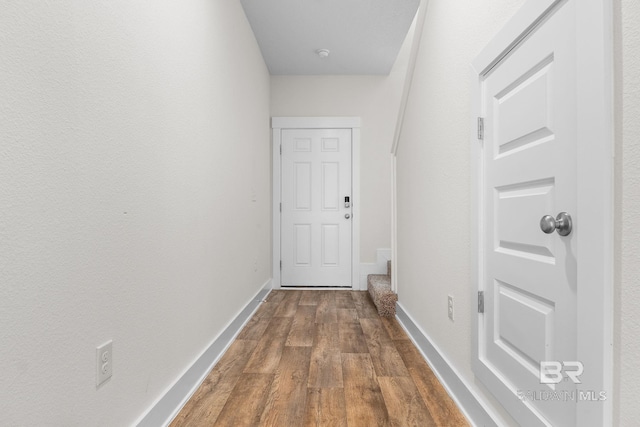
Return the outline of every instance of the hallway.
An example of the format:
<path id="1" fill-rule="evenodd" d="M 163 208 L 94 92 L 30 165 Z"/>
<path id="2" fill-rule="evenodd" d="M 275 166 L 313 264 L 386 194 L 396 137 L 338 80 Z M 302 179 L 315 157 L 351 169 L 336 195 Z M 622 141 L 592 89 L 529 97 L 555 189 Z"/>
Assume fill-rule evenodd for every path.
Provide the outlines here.
<path id="1" fill-rule="evenodd" d="M 376 20 L 361 17 L 375 11 L 368 1 L 275 1 L 312 45 L 294 50 L 258 37 L 243 5 L 268 9 L 278 31 L 293 43 L 303 39 L 283 27 L 272 3 L 258 0 L 108 1 L 2 1 L 0 17 L 0 290 L 2 382 L 0 396 L 3 425 L 97 426 L 242 425 L 385 425 L 536 425 L 522 418 L 544 417 L 541 406 L 560 408 L 555 399 L 522 401 L 549 388 L 541 364 L 584 367 L 581 384 L 554 379 L 576 398 L 538 424 L 596 427 L 637 425 L 640 415 L 640 117 L 640 0 L 421 0 L 405 40 L 397 33 L 390 68 L 383 73 L 350 73 L 343 59 L 375 59 L 388 38 L 386 13 Z M 351 289 L 282 290 L 282 232 L 281 201 L 274 163 L 282 157 L 273 118 L 334 119 L 360 141 L 351 147 L 351 191 L 336 189 L 331 160 L 318 178 L 341 212 L 340 221 L 359 225 L 351 234 Z M 319 6 L 333 7 L 332 15 L 368 49 L 349 55 L 345 40 L 309 39 L 310 28 L 294 18 Z M 381 274 L 391 259 L 398 320 L 379 319 L 365 293 L 368 274 Z M 263 46 L 315 67 L 316 73 L 284 74 L 270 68 Z M 562 211 L 574 217 L 575 233 L 565 236 L 540 229 L 540 218 L 557 218 Z M 319 31 L 333 37 L 331 22 L 314 15 Z M 404 9 L 417 0 L 382 1 L 382 7 Z M 359 37 L 356 26 L 374 24 L 374 37 Z M 295 244 L 304 247 L 310 234 L 301 226 Z M 303 161 L 295 173 L 315 179 Z M 360 14 L 348 20 L 342 9 L 347 5 Z M 606 400 L 581 402 L 585 398 L 606 393 Z M 322 149 L 337 147 L 329 137 Z"/>
<path id="2" fill-rule="evenodd" d="M 175 427 L 184 426 L 449 426 L 469 425 L 396 320 L 379 317 L 367 293 L 350 291 L 276 290 L 270 294 L 171 425 Z"/>

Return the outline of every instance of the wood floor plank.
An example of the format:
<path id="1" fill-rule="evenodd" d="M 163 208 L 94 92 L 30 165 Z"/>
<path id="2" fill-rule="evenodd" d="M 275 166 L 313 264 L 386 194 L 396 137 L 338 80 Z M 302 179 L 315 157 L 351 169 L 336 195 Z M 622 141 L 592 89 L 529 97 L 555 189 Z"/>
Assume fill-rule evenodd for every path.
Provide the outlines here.
<path id="1" fill-rule="evenodd" d="M 286 292 L 285 296 L 274 313 L 274 317 L 292 317 L 295 315 L 301 295 L 301 291 L 296 290 L 283 291 Z"/>
<path id="2" fill-rule="evenodd" d="M 257 340 L 262 336 L 275 312 L 279 304 L 275 302 L 262 302 L 252 317 L 245 326 L 238 336 L 238 339 Z"/>
<path id="3" fill-rule="evenodd" d="M 380 376 L 409 377 L 410 375 L 398 351 L 394 346 L 382 345 L 378 345 L 374 343 L 368 344 L 369 351 L 376 373 Z"/>
<path id="4" fill-rule="evenodd" d="M 316 325 L 309 369 L 309 374 L 308 387 L 315 388 L 324 388 L 343 387 L 343 380 L 338 323 L 320 323 Z"/>
<path id="5" fill-rule="evenodd" d="M 258 341 L 263 335 L 269 324 L 272 319 L 259 319 L 253 320 L 248 323 L 238 336 L 238 339 Z"/>
<path id="6" fill-rule="evenodd" d="M 378 382 L 382 393 L 392 426 L 395 427 L 437 427 L 429 412 L 416 386 L 410 377 L 378 377 Z"/>
<path id="7" fill-rule="evenodd" d="M 351 354 L 342 354 L 343 364 L 344 388 L 347 417 L 348 427 L 391 426 L 383 396 L 379 387 L 371 359 L 368 354 Z"/>
<path id="8" fill-rule="evenodd" d="M 353 299 L 351 295 L 351 291 L 345 291 L 339 290 L 341 291 L 335 291 L 336 308 L 341 309 L 355 309 L 355 305 Z"/>
<path id="9" fill-rule="evenodd" d="M 215 427 L 224 427 L 253 426 L 258 425 L 266 403 L 267 397 L 265 390 L 269 389 L 273 380 L 274 374 L 264 374 L 244 373 L 239 379 L 215 423 Z M 205 424 L 195 424 L 198 425 L 207 425 Z"/>
<path id="10" fill-rule="evenodd" d="M 360 319 L 367 318 L 375 318 L 379 317 L 376 309 L 368 294 L 368 292 L 364 291 L 354 291 L 351 295 L 357 312 Z"/>
<path id="11" fill-rule="evenodd" d="M 292 325 L 286 341 L 286 346 L 312 346 L 314 337 L 312 331 L 314 332 L 316 312 L 316 307 L 312 305 L 299 305 L 293 319 Z"/>
<path id="12" fill-rule="evenodd" d="M 363 331 L 367 339 L 374 341 L 381 345 L 394 345 L 393 341 L 386 330 L 383 325 L 380 317 L 376 318 L 365 318 L 359 320 Z"/>
<path id="13" fill-rule="evenodd" d="M 278 304 L 283 300 L 287 293 L 287 291 L 285 290 L 272 290 L 268 295 L 266 299 L 267 302 L 270 302 Z"/>
<path id="14" fill-rule="evenodd" d="M 260 305 L 252 317 L 254 316 L 263 319 L 268 318 L 272 318 L 280 302 L 265 301 L 260 303 Z"/>
<path id="15" fill-rule="evenodd" d="M 360 319 L 360 323 L 362 327 L 369 353 L 371 357 L 376 373 L 379 377 L 394 376 L 399 376 L 408 377 L 409 373 L 402 358 L 379 319 Z"/>
<path id="16" fill-rule="evenodd" d="M 344 391 L 342 388 L 326 388 L 322 389 L 316 388 L 309 388 L 307 394 L 307 402 L 306 406 L 303 427 L 347 427 L 347 418 Z"/>
<path id="17" fill-rule="evenodd" d="M 298 289 L 291 289 L 286 291 L 285 301 L 286 300 L 293 300 L 297 302 L 299 302 L 300 299 L 302 295 L 303 291 Z"/>
<path id="18" fill-rule="evenodd" d="M 311 347 L 284 347 L 279 367 L 276 371 L 262 416 L 259 425 L 268 427 L 277 426 L 291 426 L 300 425 L 305 413 L 307 394 L 307 384 Z"/>
<path id="19" fill-rule="evenodd" d="M 339 337 L 340 341 L 340 349 L 342 353 L 368 353 L 369 351 L 360 323 L 342 323 L 338 324 Z"/>
<path id="20" fill-rule="evenodd" d="M 340 349 L 339 327 L 337 323 L 321 323 L 319 324 L 315 324 L 314 337 L 314 341 L 313 346 L 315 347 Z"/>
<path id="21" fill-rule="evenodd" d="M 262 318 L 269 318 L 273 317 L 276 310 L 280 302 L 275 302 L 265 301 L 260 304 L 253 317 Z"/>
<path id="22" fill-rule="evenodd" d="M 318 291 L 310 290 L 302 290 L 301 299 L 300 297 L 299 305 L 310 305 L 317 306 L 317 305 L 319 301 L 320 294 Z"/>
<path id="23" fill-rule="evenodd" d="M 381 321 L 389 335 L 392 340 L 407 340 L 410 339 L 396 318 L 381 317 Z"/>
<path id="24" fill-rule="evenodd" d="M 336 308 L 337 318 L 337 322 L 339 323 L 354 322 L 358 322 L 358 318 L 356 309 L 354 308 L 349 309 L 345 308 Z"/>
<path id="25" fill-rule="evenodd" d="M 274 317 L 271 320 L 265 332 L 259 341 L 255 349 L 244 370 L 245 373 L 274 373 L 279 363 L 283 348 L 291 326 L 293 319 L 292 317 Z"/>
<path id="26" fill-rule="evenodd" d="M 444 425 L 453 427 L 469 425 L 466 419 L 462 414 L 412 342 L 408 340 L 400 340 L 395 341 L 396 347 L 402 358 L 432 417 L 438 426 Z"/>
<path id="27" fill-rule="evenodd" d="M 311 360 L 309 370 L 308 387 L 313 388 L 330 388 L 343 387 L 343 379 L 341 355 L 340 350 L 335 348 L 330 348 L 314 347 L 311 356 Z"/>
<path id="28" fill-rule="evenodd" d="M 321 291 L 320 298 L 317 307 L 315 322 L 318 323 L 337 323 L 337 318 L 335 300 L 335 291 Z"/>
<path id="29" fill-rule="evenodd" d="M 185 427 L 195 425 L 214 424 L 242 373 L 243 369 L 258 341 L 242 340 L 235 340 L 218 362 L 201 385 L 171 424 L 171 427 Z"/>

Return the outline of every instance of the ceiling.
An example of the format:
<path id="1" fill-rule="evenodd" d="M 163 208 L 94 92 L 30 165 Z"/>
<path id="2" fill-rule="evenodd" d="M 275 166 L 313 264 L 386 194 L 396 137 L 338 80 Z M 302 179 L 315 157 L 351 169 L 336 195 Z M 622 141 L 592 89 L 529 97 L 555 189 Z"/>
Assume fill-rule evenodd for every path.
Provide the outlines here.
<path id="1" fill-rule="evenodd" d="M 271 75 L 326 75 L 363 74 L 384 75 L 389 74 L 418 8 L 419 0 L 240 0 L 259 45 Z M 320 49 L 330 50 L 329 57 L 321 58 L 316 52 Z"/>

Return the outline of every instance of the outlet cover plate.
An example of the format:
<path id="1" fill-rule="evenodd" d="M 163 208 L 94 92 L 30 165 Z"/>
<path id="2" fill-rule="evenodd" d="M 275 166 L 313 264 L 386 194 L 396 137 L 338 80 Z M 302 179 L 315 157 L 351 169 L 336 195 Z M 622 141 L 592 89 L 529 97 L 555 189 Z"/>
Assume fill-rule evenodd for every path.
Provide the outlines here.
<path id="1" fill-rule="evenodd" d="M 109 379 L 112 375 L 113 371 L 113 363 L 112 344 L 112 340 L 111 340 L 97 347 L 96 352 L 96 366 L 97 370 L 96 385 L 99 386 Z"/>

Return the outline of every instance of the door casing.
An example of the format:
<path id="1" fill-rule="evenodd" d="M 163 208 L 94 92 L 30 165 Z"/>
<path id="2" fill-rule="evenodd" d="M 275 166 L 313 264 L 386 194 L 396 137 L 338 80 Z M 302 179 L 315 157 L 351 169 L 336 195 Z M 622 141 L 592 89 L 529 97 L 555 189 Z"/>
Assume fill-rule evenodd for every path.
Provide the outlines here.
<path id="1" fill-rule="evenodd" d="M 360 273 L 360 173 L 360 127 L 361 119 L 357 117 L 272 117 L 271 121 L 272 133 L 272 237 L 273 241 L 272 250 L 272 288 L 278 290 L 281 286 L 281 274 L 280 265 L 281 243 L 280 211 L 281 195 L 281 157 L 280 150 L 282 129 L 350 129 L 352 133 L 352 256 L 352 290 L 361 290 L 359 277 Z"/>
<path id="2" fill-rule="evenodd" d="M 613 170 L 614 143 L 613 118 L 613 0 L 579 0 L 577 10 L 577 114 L 578 120 L 577 143 L 577 184 L 579 233 L 577 241 L 577 252 L 580 258 L 577 268 L 578 291 L 577 300 L 577 357 L 585 366 L 580 389 L 606 392 L 607 400 L 598 403 L 590 402 L 577 403 L 577 425 L 584 426 L 612 425 L 613 355 L 613 240 L 614 233 L 613 190 L 614 179 Z M 483 249 L 482 232 L 485 219 L 483 215 L 483 146 L 477 135 L 477 117 L 483 117 L 481 83 L 484 76 L 548 16 L 553 9 L 565 0 L 528 0 L 471 64 L 471 115 L 470 120 L 472 181 L 471 186 L 471 232 L 472 302 L 477 300 L 479 291 L 483 290 Z M 479 358 L 478 343 L 480 320 L 474 303 L 472 307 L 472 366 L 475 373 L 485 368 Z"/>

